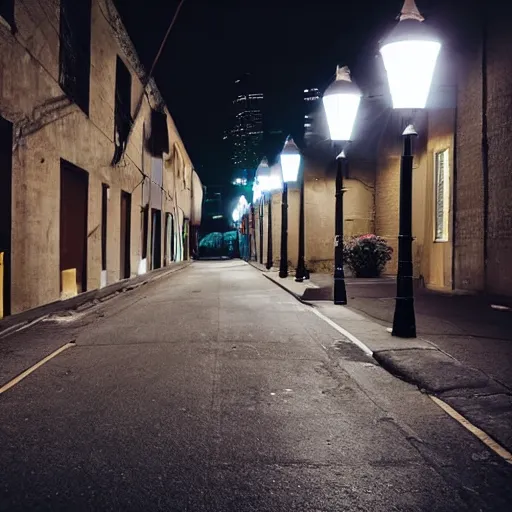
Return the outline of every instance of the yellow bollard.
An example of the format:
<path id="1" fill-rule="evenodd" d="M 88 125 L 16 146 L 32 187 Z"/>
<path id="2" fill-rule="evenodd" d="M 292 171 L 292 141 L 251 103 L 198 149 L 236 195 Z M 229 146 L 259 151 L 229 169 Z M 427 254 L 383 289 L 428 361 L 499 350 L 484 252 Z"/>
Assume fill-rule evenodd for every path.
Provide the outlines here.
<path id="1" fill-rule="evenodd" d="M 3 284 L 4 267 L 3 263 L 4 259 L 4 253 L 0 251 L 0 319 L 4 318 L 3 317 L 3 290 L 4 282 Z"/>
<path id="2" fill-rule="evenodd" d="M 75 268 L 69 269 L 61 271 L 61 279 L 62 285 L 61 296 L 61 300 L 68 299 L 77 295 L 78 294 L 76 278 L 76 270 Z"/>

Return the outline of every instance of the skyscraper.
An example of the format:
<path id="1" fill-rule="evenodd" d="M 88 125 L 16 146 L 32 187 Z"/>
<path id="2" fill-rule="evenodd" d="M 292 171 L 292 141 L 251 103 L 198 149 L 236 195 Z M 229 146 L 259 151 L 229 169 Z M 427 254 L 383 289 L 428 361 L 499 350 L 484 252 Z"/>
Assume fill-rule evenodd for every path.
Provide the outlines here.
<path id="1" fill-rule="evenodd" d="M 314 122 L 318 114 L 318 111 L 321 106 L 321 98 L 320 94 L 319 89 L 315 88 L 309 89 L 304 89 L 304 138 L 307 142 L 314 134 L 313 122 Z"/>
<path id="2" fill-rule="evenodd" d="M 228 135 L 231 146 L 231 163 L 235 174 L 232 180 L 251 178 L 261 158 L 261 149 L 263 138 L 263 93 L 259 92 L 250 74 L 247 73 L 235 81 L 235 98 L 233 102 L 233 126 Z"/>

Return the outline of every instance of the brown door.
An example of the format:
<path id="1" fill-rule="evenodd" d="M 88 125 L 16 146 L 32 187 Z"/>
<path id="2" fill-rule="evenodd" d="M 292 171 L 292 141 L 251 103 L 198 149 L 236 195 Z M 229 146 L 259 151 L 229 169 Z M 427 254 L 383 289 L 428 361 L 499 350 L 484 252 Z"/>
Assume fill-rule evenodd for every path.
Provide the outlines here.
<path id="1" fill-rule="evenodd" d="M 88 173 L 65 160 L 61 160 L 61 188 L 60 211 L 60 270 L 76 269 L 76 277 L 78 294 L 87 290 L 87 223 L 88 201 Z"/>
<path id="2" fill-rule="evenodd" d="M 152 269 L 157 269 L 161 268 L 162 253 L 161 220 L 162 215 L 160 210 L 156 209 L 152 209 Z"/>
<path id="3" fill-rule="evenodd" d="M 121 226 L 120 249 L 120 278 L 122 279 L 129 278 L 131 274 L 130 251 L 131 243 L 130 244 L 131 218 L 131 195 L 123 190 L 121 193 Z"/>
<path id="4" fill-rule="evenodd" d="M 11 282 L 11 237 L 12 215 L 12 124 L 6 120 L 0 117 L 0 253 L 3 253 L 3 316 L 9 315 L 11 308 L 10 300 Z M 2 312 L 0 312 L 0 319 L 2 316 Z"/>

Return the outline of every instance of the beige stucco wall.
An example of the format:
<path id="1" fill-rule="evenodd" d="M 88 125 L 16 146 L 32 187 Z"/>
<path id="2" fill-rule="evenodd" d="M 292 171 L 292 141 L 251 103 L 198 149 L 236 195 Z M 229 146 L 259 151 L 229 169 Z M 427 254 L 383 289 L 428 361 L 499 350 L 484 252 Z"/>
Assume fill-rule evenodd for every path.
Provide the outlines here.
<path id="1" fill-rule="evenodd" d="M 329 272 L 333 269 L 334 249 L 335 190 L 335 168 L 304 157 L 305 190 L 304 195 L 305 221 L 305 257 L 307 269 L 318 272 Z M 346 237 L 372 232 L 374 228 L 374 215 L 373 168 L 371 163 L 357 161 L 350 165 L 349 179 L 344 180 L 344 228 Z M 298 255 L 299 205 L 299 188 L 295 185 L 289 188 L 288 199 L 288 261 L 292 269 L 296 267 Z M 274 266 L 278 267 L 280 262 L 281 212 L 281 192 L 275 192 L 272 197 L 273 254 Z M 264 240 L 263 247 L 264 263 L 267 259 L 267 240 L 268 206 L 266 205 L 264 213 Z M 257 250 L 259 255 L 259 237 L 258 224 L 256 224 L 256 232 Z"/>
<path id="2" fill-rule="evenodd" d="M 59 243 L 60 209 L 60 158 L 64 159 L 86 171 L 89 176 L 87 234 L 87 290 L 100 287 L 101 263 L 101 183 L 110 185 L 110 198 L 108 202 L 107 267 L 107 283 L 118 281 L 120 274 L 120 197 L 123 190 L 132 194 L 131 225 L 131 276 L 136 275 L 141 255 L 141 237 L 142 173 L 150 170 L 150 157 L 143 146 L 143 124 L 149 125 L 150 106 L 145 98 L 140 113 L 135 121 L 127 149 L 119 165 L 114 168 L 110 165 L 114 151 L 114 99 L 116 55 L 120 56 L 132 74 L 132 116 L 142 91 L 142 85 L 132 65 L 134 58 L 125 56 L 113 28 L 103 15 L 114 8 L 108 0 L 92 0 L 92 11 L 90 89 L 89 117 L 68 100 L 59 86 L 59 2 L 51 0 L 15 2 L 17 33 L 13 36 L 8 28 L 0 23 L 0 113 L 14 124 L 13 167 L 12 284 L 12 313 L 18 312 L 60 299 Z M 168 115 L 171 143 L 181 143 L 184 169 L 182 183 L 174 184 L 174 168 L 164 170 L 164 210 L 175 213 L 178 218 L 190 217 L 190 205 L 192 165 L 172 120 Z"/>
<path id="3" fill-rule="evenodd" d="M 453 289 L 453 200 L 454 174 L 454 141 L 455 111 L 451 109 L 443 109 L 441 110 L 430 110 L 428 117 L 428 133 L 427 150 L 424 182 L 425 186 L 423 198 L 425 206 L 423 247 L 420 259 L 420 270 L 426 286 L 434 289 L 449 290 Z M 448 240 L 444 242 L 435 242 L 435 154 L 448 149 L 449 161 L 449 173 L 450 205 L 448 225 Z M 420 189 L 417 194 L 422 194 Z"/>
<path id="4" fill-rule="evenodd" d="M 386 267 L 385 274 L 396 274 L 398 259 L 398 232 L 400 181 L 400 168 L 403 140 L 401 134 L 408 122 L 413 122 L 418 134 L 413 143 L 413 193 L 412 208 L 413 222 L 412 226 L 413 238 L 414 277 L 421 279 L 427 287 L 445 290 L 452 289 L 452 262 L 453 246 L 452 225 L 451 218 L 449 224 L 449 242 L 434 242 L 434 207 L 435 203 L 434 186 L 434 153 L 445 149 L 449 149 L 450 161 L 450 171 L 453 171 L 454 109 L 439 109 L 415 113 L 413 118 L 405 119 L 399 113 L 390 111 L 390 119 L 379 146 L 375 201 L 376 209 L 376 234 L 386 239 L 393 249 L 393 257 Z M 453 187 L 453 172 L 451 172 L 451 187 Z"/>

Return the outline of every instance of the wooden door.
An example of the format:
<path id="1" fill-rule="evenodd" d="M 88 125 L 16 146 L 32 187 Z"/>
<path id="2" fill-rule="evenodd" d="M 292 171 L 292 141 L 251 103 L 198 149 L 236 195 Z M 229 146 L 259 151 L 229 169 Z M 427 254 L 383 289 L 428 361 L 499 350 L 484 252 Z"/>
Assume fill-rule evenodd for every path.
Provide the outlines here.
<path id="1" fill-rule="evenodd" d="M 131 230 L 131 196 L 128 192 L 122 191 L 121 194 L 121 223 L 120 228 L 121 232 L 120 241 L 120 278 L 123 279 L 131 277 L 131 258 L 130 260 L 131 242 L 130 236 Z"/>
<path id="2" fill-rule="evenodd" d="M 72 269 L 76 270 L 77 293 L 85 292 L 87 288 L 87 225 L 88 203 L 88 173 L 67 161 L 61 159 L 60 236 L 60 271 Z"/>

